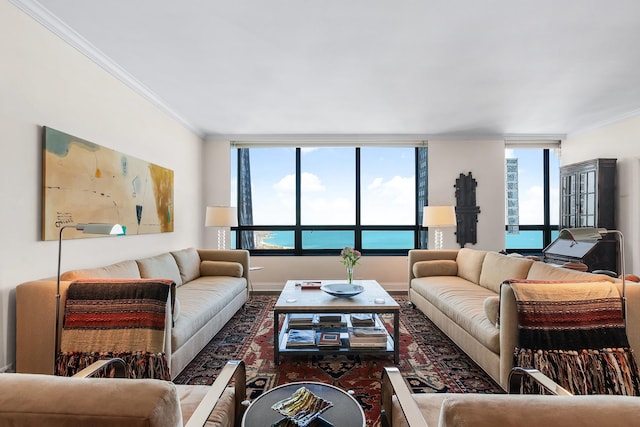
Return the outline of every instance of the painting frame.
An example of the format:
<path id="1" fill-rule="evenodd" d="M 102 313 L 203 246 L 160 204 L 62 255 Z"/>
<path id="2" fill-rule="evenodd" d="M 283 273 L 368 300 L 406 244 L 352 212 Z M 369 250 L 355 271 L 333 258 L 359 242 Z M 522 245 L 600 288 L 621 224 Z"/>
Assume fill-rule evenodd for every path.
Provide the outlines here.
<path id="1" fill-rule="evenodd" d="M 44 125 L 42 143 L 42 240 L 58 240 L 60 227 L 84 223 L 117 223 L 123 226 L 127 235 L 174 232 L 174 174 L 171 170 L 54 129 Z M 74 230 L 64 233 L 64 239 L 92 237 Z"/>

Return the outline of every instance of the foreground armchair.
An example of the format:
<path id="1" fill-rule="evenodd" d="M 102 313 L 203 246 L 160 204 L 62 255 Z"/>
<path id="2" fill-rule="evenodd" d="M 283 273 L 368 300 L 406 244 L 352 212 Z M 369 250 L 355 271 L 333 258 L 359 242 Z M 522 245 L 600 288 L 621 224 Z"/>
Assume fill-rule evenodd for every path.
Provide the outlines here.
<path id="1" fill-rule="evenodd" d="M 385 367 L 382 374 L 381 402 L 383 426 L 436 427 L 468 426 L 481 427 L 515 427 L 530 426 L 563 427 L 570 425 L 578 425 L 582 427 L 619 426 L 639 425 L 640 401 L 639 397 L 602 395 L 590 395 L 572 396 L 535 370 L 520 370 L 511 376 L 513 391 L 519 390 L 518 380 L 526 376 L 531 377 L 535 381 L 542 380 L 542 387 L 558 394 L 556 395 L 471 394 L 435 393 L 413 394 L 405 382 L 399 370 L 394 367 Z"/>
<path id="2" fill-rule="evenodd" d="M 85 377 L 103 368 L 110 369 L 113 365 L 116 376 L 120 375 L 119 361 L 100 361 L 71 378 L 39 374 L 0 374 L 0 425 L 63 427 L 68 426 L 117 427 L 142 426 L 150 427 L 209 426 L 239 426 L 244 408 L 246 375 L 243 361 L 229 361 L 211 386 L 175 385 L 171 382 L 151 379 L 93 378 Z"/>

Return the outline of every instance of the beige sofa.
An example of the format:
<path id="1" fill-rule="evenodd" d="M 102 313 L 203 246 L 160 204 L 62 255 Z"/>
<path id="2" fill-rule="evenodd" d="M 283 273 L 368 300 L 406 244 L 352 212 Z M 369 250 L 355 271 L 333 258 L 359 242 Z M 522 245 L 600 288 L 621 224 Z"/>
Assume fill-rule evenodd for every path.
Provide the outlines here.
<path id="1" fill-rule="evenodd" d="M 249 277 L 249 252 L 242 250 L 198 250 L 189 248 L 140 259 L 124 261 L 104 267 L 69 271 L 62 274 L 60 306 L 63 314 L 66 291 L 71 281 L 81 278 L 169 278 L 176 283 L 176 303 L 172 310 L 168 301 L 165 334 L 165 350 L 170 368 L 171 378 L 175 378 L 242 306 L 247 301 Z M 53 374 L 56 277 L 22 283 L 16 287 L 16 372 Z M 61 314 L 58 327 L 63 323 Z"/>
<path id="2" fill-rule="evenodd" d="M 556 395 L 479 394 L 428 393 L 412 394 L 397 368 L 389 367 L 383 369 L 381 391 L 382 425 L 396 427 L 458 427 L 463 426 L 486 427 L 522 427 L 530 426 L 563 427 L 574 425 L 583 427 L 618 426 L 622 427 L 638 425 L 638 411 L 640 411 L 640 400 L 635 396 L 592 395 L 572 396 L 568 394 Z M 545 388 L 565 392 L 547 377 L 537 373 Z"/>
<path id="3" fill-rule="evenodd" d="M 87 378 L 82 372 L 70 378 L 39 374 L 4 374 L 0 376 L 0 426 L 45 426 L 49 427 L 76 426 L 99 427 L 172 427 L 185 426 L 231 427 L 239 425 L 245 407 L 246 389 L 246 373 L 244 363 L 240 361 L 229 361 L 220 372 L 212 386 L 196 385 L 176 385 L 167 381 L 147 379 L 97 378 Z M 109 363 L 117 359 L 103 361 Z"/>
<path id="4" fill-rule="evenodd" d="M 493 252 L 465 248 L 458 250 L 409 250 L 409 297 L 412 303 L 430 319 L 498 383 L 507 390 L 509 374 L 513 366 L 513 356 L 518 337 L 515 297 L 510 286 L 501 284 L 508 279 L 551 280 L 616 281 L 608 276 L 581 272 L 553 266 L 549 264 L 520 257 L 508 256 Z M 627 332 L 632 348 L 640 349 L 640 285 L 627 283 L 626 287 L 627 305 Z"/>

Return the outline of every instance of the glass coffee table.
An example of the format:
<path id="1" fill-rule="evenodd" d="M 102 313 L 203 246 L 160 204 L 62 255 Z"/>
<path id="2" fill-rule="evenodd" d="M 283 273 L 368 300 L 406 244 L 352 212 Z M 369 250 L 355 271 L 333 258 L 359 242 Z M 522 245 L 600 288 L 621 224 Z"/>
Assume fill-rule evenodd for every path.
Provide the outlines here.
<path id="1" fill-rule="evenodd" d="M 274 364 L 279 364 L 280 354 L 303 354 L 316 353 L 325 354 L 348 353 L 375 354 L 393 354 L 395 364 L 399 364 L 399 320 L 400 306 L 382 287 L 376 280 L 356 280 L 353 284 L 360 285 L 365 289 L 359 294 L 351 297 L 333 296 L 319 289 L 320 285 L 343 283 L 345 281 L 329 280 L 322 280 L 317 289 L 302 289 L 301 280 L 288 280 L 285 285 L 274 307 Z M 301 347 L 288 345 L 289 329 L 300 329 L 289 324 L 290 316 L 298 316 L 304 314 L 311 314 L 316 315 L 331 314 L 340 315 L 347 323 L 343 325 L 333 325 L 327 328 L 321 325 L 305 328 L 314 330 L 316 334 L 316 344 L 323 333 L 334 333 L 340 335 L 340 343 L 334 347 L 328 346 L 310 345 Z M 384 333 L 384 338 L 380 338 L 383 342 L 372 346 L 349 344 L 349 331 L 353 331 L 355 325 L 351 323 L 351 314 L 367 313 L 372 315 L 374 326 Z M 388 313 L 393 314 L 393 327 L 390 335 L 378 315 Z M 280 324 L 281 316 L 284 316 L 281 329 Z"/>
<path id="2" fill-rule="evenodd" d="M 276 387 L 267 391 L 251 402 L 243 416 L 241 426 L 246 427 L 266 427 L 278 425 L 284 420 L 284 416 L 271 408 L 274 404 L 293 395 L 296 390 L 303 386 L 318 397 L 331 402 L 334 405 L 321 414 L 320 418 L 310 423 L 309 426 L 360 427 L 365 427 L 365 415 L 357 401 L 348 393 L 334 386 L 315 382 L 295 382 Z"/>

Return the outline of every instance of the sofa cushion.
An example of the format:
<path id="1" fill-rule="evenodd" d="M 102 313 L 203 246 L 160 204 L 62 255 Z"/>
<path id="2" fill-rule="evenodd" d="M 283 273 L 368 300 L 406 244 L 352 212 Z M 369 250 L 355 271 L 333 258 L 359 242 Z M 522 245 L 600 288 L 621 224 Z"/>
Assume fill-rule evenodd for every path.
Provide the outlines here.
<path id="1" fill-rule="evenodd" d="M 432 260 L 428 261 L 420 261 L 413 264 L 413 274 L 415 277 L 436 276 L 456 276 L 458 270 L 456 261 L 452 260 Z"/>
<path id="2" fill-rule="evenodd" d="M 485 314 L 484 305 L 485 298 L 497 295 L 490 290 L 472 283 L 457 276 L 419 277 L 411 281 L 411 289 L 424 297 L 439 310 L 467 332 L 483 345 L 498 355 L 500 350 L 499 331 L 495 322 L 491 322 Z"/>
<path id="3" fill-rule="evenodd" d="M 73 270 L 66 272 L 61 275 L 61 280 L 70 281 L 76 280 L 82 278 L 117 278 L 140 279 L 141 275 L 136 262 L 132 260 L 128 260 L 102 267 Z"/>
<path id="4" fill-rule="evenodd" d="M 177 265 L 180 272 L 181 279 L 183 284 L 193 280 L 200 276 L 200 256 L 195 248 L 188 248 L 182 250 L 170 252 L 175 259 Z"/>
<path id="5" fill-rule="evenodd" d="M 180 348 L 219 313 L 223 311 L 238 295 L 246 293 L 246 279 L 226 276 L 202 276 L 176 289 L 176 298 L 180 300 L 181 311 L 179 319 L 175 323 L 171 336 L 172 342 L 172 349 Z"/>
<path id="6" fill-rule="evenodd" d="M 136 260 L 142 278 L 164 278 L 173 280 L 176 284 L 176 286 L 180 286 L 183 284 L 177 264 L 173 256 L 169 252 L 155 256 Z"/>
<path id="7" fill-rule="evenodd" d="M 479 285 L 498 293 L 500 292 L 500 286 L 502 282 L 508 279 L 525 279 L 531 266 L 534 261 L 526 258 L 508 256 L 500 254 L 496 252 L 488 252 L 484 258 L 482 269 L 480 276 Z"/>
<path id="8" fill-rule="evenodd" d="M 458 276 L 475 284 L 479 283 L 482 266 L 486 251 L 483 251 L 463 248 L 459 250 L 456 260 L 458 268 Z"/>
<path id="9" fill-rule="evenodd" d="M 0 389 L 5 390 L 0 395 L 0 425 L 61 427 L 66 426 L 87 426 L 106 427 L 111 426 L 134 427 L 173 427 L 180 424 L 180 407 L 175 385 L 168 381 L 145 379 L 130 379 L 72 378 L 49 375 L 29 374 L 5 374 L 0 375 Z"/>
<path id="10" fill-rule="evenodd" d="M 529 271 L 526 278 L 530 280 L 571 280 L 594 281 L 602 281 L 604 280 L 613 282 L 616 280 L 609 276 L 602 274 L 596 274 L 578 271 L 555 266 L 554 265 L 542 262 L 534 262 Z"/>
<path id="11" fill-rule="evenodd" d="M 243 268 L 242 264 L 236 262 L 222 261 L 210 261 L 206 260 L 201 262 L 200 269 L 200 276 L 218 276 L 243 277 Z"/>
<path id="12" fill-rule="evenodd" d="M 499 296 L 491 296 L 486 298 L 483 304 L 483 309 L 484 307 L 485 314 L 489 320 L 491 322 L 496 325 L 498 324 L 499 304 Z"/>

